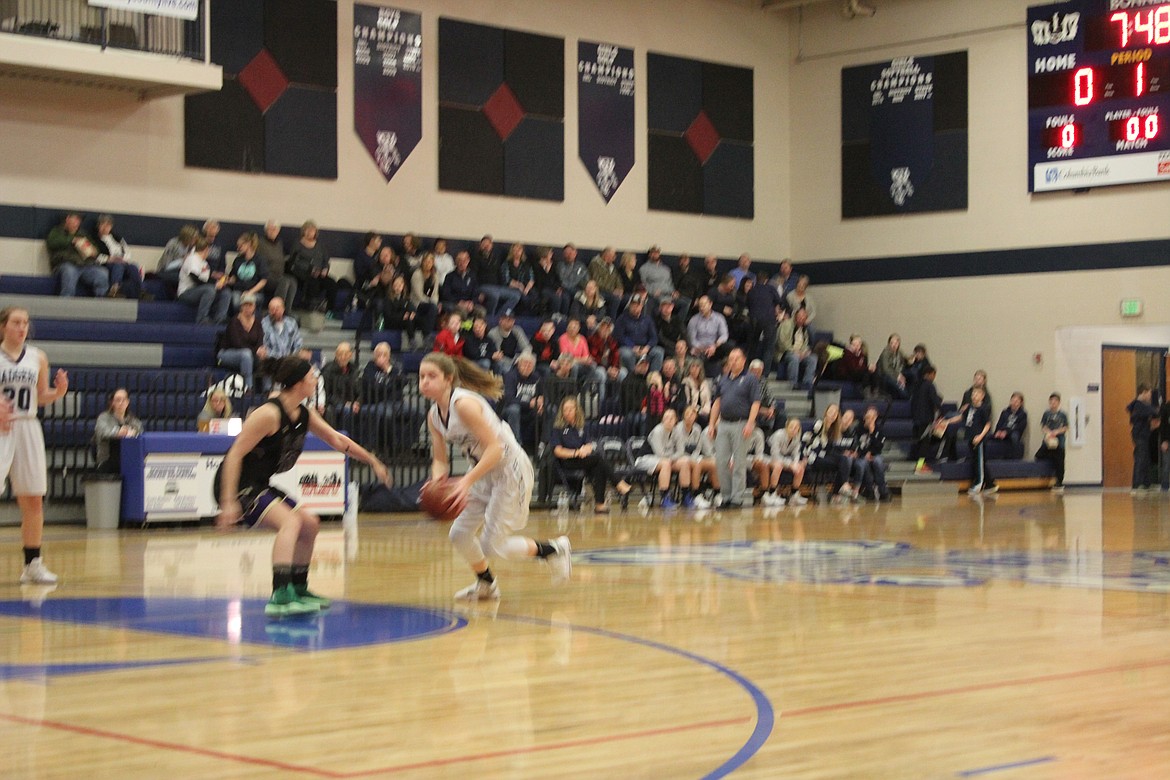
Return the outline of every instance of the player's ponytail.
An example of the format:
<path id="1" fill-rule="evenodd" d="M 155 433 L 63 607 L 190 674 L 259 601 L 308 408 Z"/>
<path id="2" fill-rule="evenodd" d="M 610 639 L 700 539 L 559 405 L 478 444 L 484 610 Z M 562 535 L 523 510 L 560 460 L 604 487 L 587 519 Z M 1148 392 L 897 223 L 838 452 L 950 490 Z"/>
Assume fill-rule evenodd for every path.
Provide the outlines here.
<path id="1" fill-rule="evenodd" d="M 492 400 L 499 400 L 503 395 L 503 381 L 501 377 L 461 357 L 448 355 L 437 352 L 430 352 L 421 361 L 436 366 L 442 374 L 452 380 L 453 385 L 465 388 Z"/>

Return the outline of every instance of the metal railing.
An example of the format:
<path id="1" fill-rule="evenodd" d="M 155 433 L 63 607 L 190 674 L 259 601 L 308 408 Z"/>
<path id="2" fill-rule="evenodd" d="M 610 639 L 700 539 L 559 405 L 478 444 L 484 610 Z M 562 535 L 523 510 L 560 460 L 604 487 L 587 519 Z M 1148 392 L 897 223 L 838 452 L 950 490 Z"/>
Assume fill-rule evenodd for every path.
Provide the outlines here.
<path id="1" fill-rule="evenodd" d="M 90 5 L 86 0 L 0 0 L 0 32 L 19 34 L 110 48 L 140 51 L 206 61 L 205 21 L 206 3 L 199 1 L 197 18 L 193 20 Z"/>

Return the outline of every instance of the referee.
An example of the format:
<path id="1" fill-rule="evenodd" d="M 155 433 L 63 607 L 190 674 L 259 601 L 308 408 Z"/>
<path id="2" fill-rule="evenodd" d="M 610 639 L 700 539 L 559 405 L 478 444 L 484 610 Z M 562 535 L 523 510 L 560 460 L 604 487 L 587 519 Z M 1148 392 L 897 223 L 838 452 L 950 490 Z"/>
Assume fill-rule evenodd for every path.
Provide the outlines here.
<path id="1" fill-rule="evenodd" d="M 721 503 L 716 496 L 715 505 L 738 509 L 745 505 L 748 443 L 754 428 L 761 401 L 761 387 L 756 377 L 745 370 L 746 358 L 742 349 L 736 348 L 729 353 L 726 363 L 727 372 L 720 375 L 715 384 L 708 434 L 714 439 L 716 464 L 720 484 L 726 492 Z M 746 505 L 751 506 L 750 499 Z"/>

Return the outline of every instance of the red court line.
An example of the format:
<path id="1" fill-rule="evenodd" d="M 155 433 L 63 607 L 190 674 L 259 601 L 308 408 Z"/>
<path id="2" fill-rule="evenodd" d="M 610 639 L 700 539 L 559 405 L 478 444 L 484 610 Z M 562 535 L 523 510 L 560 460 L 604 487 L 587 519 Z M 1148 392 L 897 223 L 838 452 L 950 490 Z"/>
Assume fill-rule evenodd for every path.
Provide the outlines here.
<path id="1" fill-rule="evenodd" d="M 239 755 L 185 745 L 144 738 L 98 729 L 53 721 L 41 720 L 0 713 L 0 720 L 29 726 L 50 728 L 82 735 L 103 738 L 166 750 L 191 754 L 238 763 L 271 768 L 297 773 L 330 778 L 342 778 L 347 776 L 341 773 L 270 760 Z"/>
<path id="2" fill-rule="evenodd" d="M 848 701 L 789 710 L 783 710 L 778 713 L 777 719 L 797 717 L 805 715 L 908 702 L 968 693 L 973 693 L 1011 687 L 1039 684 L 1153 668 L 1170 666 L 1170 658 L 1154 661 L 1140 662 L 1100 668 L 985 683 L 871 699 Z"/>
<path id="3" fill-rule="evenodd" d="M 424 761 L 344 774 L 342 777 L 353 778 L 393 773 L 513 756 L 630 740 L 681 732 L 749 723 L 754 719 L 750 717 L 736 718 L 655 729 L 531 746 L 523 748 L 497 751 Z"/>

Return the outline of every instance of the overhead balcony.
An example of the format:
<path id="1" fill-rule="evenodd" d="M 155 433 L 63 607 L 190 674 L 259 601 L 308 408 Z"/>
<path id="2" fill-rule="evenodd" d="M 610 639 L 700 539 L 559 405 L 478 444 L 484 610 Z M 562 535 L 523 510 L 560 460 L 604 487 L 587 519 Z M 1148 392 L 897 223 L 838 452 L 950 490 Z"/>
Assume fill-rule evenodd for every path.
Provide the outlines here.
<path id="1" fill-rule="evenodd" d="M 222 85 L 222 68 L 210 62 L 209 0 L 0 0 L 0 78 L 33 79 L 132 92 L 144 99 L 219 90 Z"/>

